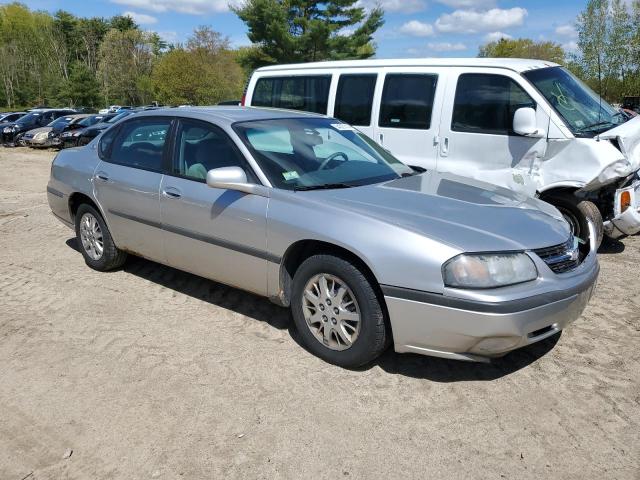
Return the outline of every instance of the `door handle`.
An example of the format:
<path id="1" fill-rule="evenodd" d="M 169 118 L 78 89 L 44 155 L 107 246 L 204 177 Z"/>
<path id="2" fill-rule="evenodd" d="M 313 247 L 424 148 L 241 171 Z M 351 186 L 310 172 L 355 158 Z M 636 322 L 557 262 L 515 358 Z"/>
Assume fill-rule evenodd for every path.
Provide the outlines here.
<path id="1" fill-rule="evenodd" d="M 98 179 L 104 182 L 108 182 L 109 181 L 109 177 L 106 173 L 102 172 L 99 172 L 94 176 Z"/>
<path id="2" fill-rule="evenodd" d="M 379 136 L 379 142 L 381 146 L 384 145 L 384 137 L 382 133 L 380 133 Z"/>
<path id="3" fill-rule="evenodd" d="M 444 137 L 442 141 L 441 148 L 441 154 L 444 156 L 448 155 L 449 149 L 449 139 L 448 137 Z"/>
<path id="4" fill-rule="evenodd" d="M 173 187 L 168 187 L 167 189 L 163 189 L 162 193 L 164 197 L 171 198 L 175 198 L 173 199 L 181 198 L 181 194 L 178 190 Z"/>

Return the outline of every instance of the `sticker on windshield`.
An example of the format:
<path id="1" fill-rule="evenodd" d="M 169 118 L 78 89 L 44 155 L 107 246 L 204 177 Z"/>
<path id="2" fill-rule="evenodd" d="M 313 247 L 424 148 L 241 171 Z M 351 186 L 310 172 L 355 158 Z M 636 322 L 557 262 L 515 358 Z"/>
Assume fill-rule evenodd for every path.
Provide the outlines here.
<path id="1" fill-rule="evenodd" d="M 334 123 L 336 124 L 331 124 L 331 128 L 332 127 L 340 131 L 355 131 L 355 129 L 351 126 L 347 124 L 341 123 Z"/>
<path id="2" fill-rule="evenodd" d="M 299 178 L 299 173 L 298 175 L 297 171 L 287 171 L 282 173 L 283 176 L 286 181 L 297 179 Z"/>

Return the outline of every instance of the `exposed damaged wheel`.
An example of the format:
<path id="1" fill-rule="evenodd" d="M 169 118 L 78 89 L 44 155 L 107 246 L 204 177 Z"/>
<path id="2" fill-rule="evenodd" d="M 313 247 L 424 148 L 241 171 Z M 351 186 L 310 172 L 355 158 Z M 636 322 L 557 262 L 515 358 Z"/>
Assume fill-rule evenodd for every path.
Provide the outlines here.
<path id="1" fill-rule="evenodd" d="M 595 231 L 597 248 L 601 245 L 603 239 L 604 229 L 602 216 L 596 205 L 592 202 L 585 200 L 581 200 L 572 194 L 567 193 L 556 194 L 544 197 L 544 200 L 553 205 L 558 209 L 570 225 L 573 233 L 577 237 L 585 241 L 589 241 L 589 231 L 588 224 L 589 220 L 593 224 Z"/>

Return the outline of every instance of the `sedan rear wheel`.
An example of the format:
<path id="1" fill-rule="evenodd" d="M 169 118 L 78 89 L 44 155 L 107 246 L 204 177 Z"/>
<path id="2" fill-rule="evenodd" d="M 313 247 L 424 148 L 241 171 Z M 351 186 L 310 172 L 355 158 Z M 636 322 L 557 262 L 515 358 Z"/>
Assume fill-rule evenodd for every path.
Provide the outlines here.
<path id="1" fill-rule="evenodd" d="M 84 258 L 87 265 L 94 269 L 101 271 L 105 271 L 117 268 L 123 265 L 127 257 L 127 253 L 117 248 L 112 238 L 107 226 L 102 217 L 91 205 L 83 204 L 79 206 L 75 216 L 76 236 Z"/>

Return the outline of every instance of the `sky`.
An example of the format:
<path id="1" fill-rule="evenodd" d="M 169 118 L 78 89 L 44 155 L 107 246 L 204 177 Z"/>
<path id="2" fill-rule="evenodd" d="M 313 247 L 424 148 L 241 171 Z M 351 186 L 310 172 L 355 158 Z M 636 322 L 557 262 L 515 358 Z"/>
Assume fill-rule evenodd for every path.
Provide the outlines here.
<path id="1" fill-rule="evenodd" d="M 380 3 L 385 11 L 385 24 L 376 34 L 377 58 L 422 57 L 463 57 L 476 56 L 480 45 L 500 37 L 513 38 L 527 37 L 536 40 L 550 40 L 560 43 L 568 52 L 576 49 L 576 34 L 574 26 L 577 15 L 584 9 L 587 0 L 357 0 L 363 7 L 370 8 Z M 194 28 L 200 25 L 207 25 L 227 36 L 234 47 L 249 45 L 244 24 L 228 8 L 229 0 L 22 0 L 29 8 L 54 12 L 61 8 L 79 16 L 101 16 L 108 17 L 118 14 L 128 14 L 144 29 L 157 31 L 165 40 L 172 43 L 185 41 Z"/>

